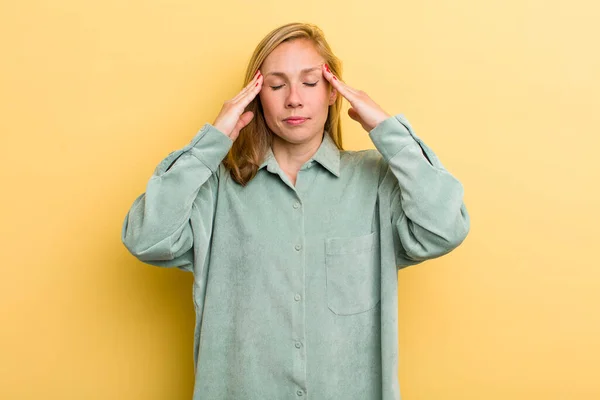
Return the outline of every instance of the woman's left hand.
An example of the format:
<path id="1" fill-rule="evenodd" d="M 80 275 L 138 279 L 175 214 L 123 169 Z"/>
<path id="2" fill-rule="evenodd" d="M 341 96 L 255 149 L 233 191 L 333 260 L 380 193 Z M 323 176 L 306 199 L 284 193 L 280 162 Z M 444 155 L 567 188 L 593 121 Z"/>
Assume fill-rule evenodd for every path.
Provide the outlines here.
<path id="1" fill-rule="evenodd" d="M 348 109 L 348 115 L 354 120 L 360 123 L 364 130 L 369 132 L 381 122 L 390 117 L 391 115 L 387 113 L 364 92 L 353 88 L 342 82 L 333 75 L 326 63 L 322 65 L 322 69 L 323 75 L 337 91 L 341 95 L 348 100 L 352 107 Z"/>

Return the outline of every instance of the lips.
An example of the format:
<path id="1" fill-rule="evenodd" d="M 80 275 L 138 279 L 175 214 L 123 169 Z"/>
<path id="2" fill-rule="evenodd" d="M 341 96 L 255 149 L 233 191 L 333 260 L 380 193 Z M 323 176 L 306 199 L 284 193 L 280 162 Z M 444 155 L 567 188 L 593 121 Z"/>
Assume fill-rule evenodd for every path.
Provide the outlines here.
<path id="1" fill-rule="evenodd" d="M 300 117 L 290 117 L 283 120 L 286 121 L 302 121 L 307 119 L 308 118 Z"/>

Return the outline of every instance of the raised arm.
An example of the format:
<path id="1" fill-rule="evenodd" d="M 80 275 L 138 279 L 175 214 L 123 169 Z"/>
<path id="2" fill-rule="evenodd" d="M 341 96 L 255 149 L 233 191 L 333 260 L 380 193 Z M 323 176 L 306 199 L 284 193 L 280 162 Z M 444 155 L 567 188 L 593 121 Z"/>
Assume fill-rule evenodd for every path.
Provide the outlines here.
<path id="1" fill-rule="evenodd" d="M 140 260 L 157 266 L 176 267 L 184 270 L 193 271 L 195 261 L 205 262 L 211 235 L 222 161 L 243 129 L 254 117 L 253 111 L 244 111 L 260 91 L 263 78 L 258 70 L 255 75 L 234 98 L 225 101 L 213 124 L 205 124 L 189 144 L 182 149 L 171 153 L 159 164 L 147 185 L 146 192 L 135 200 L 125 219 L 122 229 L 122 241 L 129 251 Z M 194 255 L 194 250 L 200 253 Z"/>
<path id="2" fill-rule="evenodd" d="M 398 268 L 419 263 L 425 260 L 438 257 L 450 252 L 464 241 L 470 229 L 470 218 L 463 200 L 464 190 L 462 184 L 446 170 L 432 150 L 417 137 L 408 122 L 402 115 L 398 114 L 383 121 L 370 131 L 369 135 L 378 150 L 386 161 L 386 168 L 380 186 L 381 198 L 389 200 L 391 222 L 394 229 L 394 243 Z"/>
<path id="3" fill-rule="evenodd" d="M 207 122 L 189 144 L 183 148 L 173 152 L 160 162 L 146 186 L 146 191 L 135 200 L 125 218 L 122 229 L 122 242 L 131 253 L 140 260 L 153 265 L 178 268 L 191 271 L 193 263 L 193 239 L 192 220 L 196 236 L 203 242 L 197 244 L 203 247 L 207 245 L 210 239 L 217 192 L 219 181 L 219 166 L 234 141 Z"/>

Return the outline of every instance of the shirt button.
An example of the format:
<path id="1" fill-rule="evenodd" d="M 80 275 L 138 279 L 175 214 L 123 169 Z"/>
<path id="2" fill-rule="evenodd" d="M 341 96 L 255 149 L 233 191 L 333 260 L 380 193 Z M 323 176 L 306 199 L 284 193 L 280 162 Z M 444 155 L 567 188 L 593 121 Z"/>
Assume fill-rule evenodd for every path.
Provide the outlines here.
<path id="1" fill-rule="evenodd" d="M 295 345 L 296 348 L 300 348 L 301 347 L 301 343 L 300 342 L 296 342 Z"/>
<path id="2" fill-rule="evenodd" d="M 298 245 L 295 245 L 295 249 L 298 251 L 300 251 L 302 247 L 300 244 L 296 244 Z"/>
<path id="3" fill-rule="evenodd" d="M 301 297 L 299 294 L 296 294 L 294 297 L 295 300 L 298 301 L 302 298 Z"/>
<path id="4" fill-rule="evenodd" d="M 297 393 L 298 396 L 303 396 L 303 391 L 302 390 L 298 390 Z"/>
<path id="5" fill-rule="evenodd" d="M 298 209 L 300 207 L 300 203 L 299 202 L 295 202 L 293 205 L 293 206 L 294 209 Z"/>

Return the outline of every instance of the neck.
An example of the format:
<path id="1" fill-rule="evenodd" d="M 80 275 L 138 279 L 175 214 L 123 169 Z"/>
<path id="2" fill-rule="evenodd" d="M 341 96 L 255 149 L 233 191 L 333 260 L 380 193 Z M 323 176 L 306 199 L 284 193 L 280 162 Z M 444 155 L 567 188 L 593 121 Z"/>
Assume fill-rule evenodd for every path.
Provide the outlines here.
<path id="1" fill-rule="evenodd" d="M 272 144 L 272 150 L 276 160 L 282 170 L 295 182 L 295 178 L 299 170 L 317 151 L 320 146 L 323 139 L 323 135 L 315 135 L 315 137 L 308 142 L 295 144 L 287 142 L 275 135 L 274 134 Z"/>

